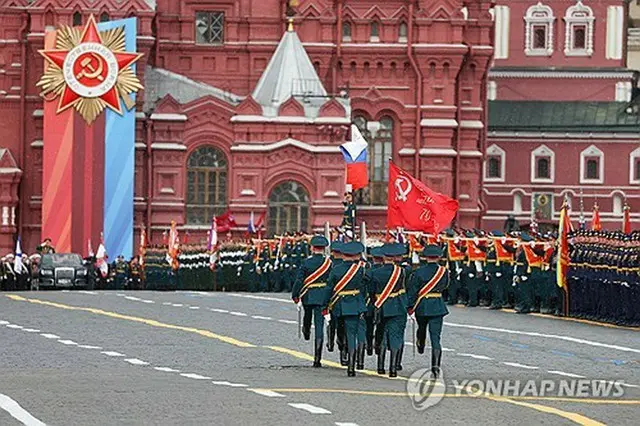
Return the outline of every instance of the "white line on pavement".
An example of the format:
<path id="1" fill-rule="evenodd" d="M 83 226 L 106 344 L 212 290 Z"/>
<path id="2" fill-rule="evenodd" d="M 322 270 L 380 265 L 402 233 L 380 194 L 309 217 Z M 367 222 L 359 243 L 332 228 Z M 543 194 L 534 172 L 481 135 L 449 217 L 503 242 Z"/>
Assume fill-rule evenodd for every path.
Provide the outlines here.
<path id="1" fill-rule="evenodd" d="M 335 425 L 338 426 L 360 426 L 356 423 L 342 422 L 336 422 Z"/>
<path id="2" fill-rule="evenodd" d="M 213 384 L 218 385 L 232 387 L 247 387 L 249 386 L 245 384 L 233 383 L 226 381 L 212 381 Z"/>
<path id="3" fill-rule="evenodd" d="M 640 386 L 639 385 L 635 385 L 626 383 L 622 383 L 621 385 L 626 387 L 633 388 L 640 388 Z"/>
<path id="4" fill-rule="evenodd" d="M 7 324 L 6 326 L 7 328 L 16 329 L 23 329 L 23 326 L 18 325 L 14 324 Z"/>
<path id="5" fill-rule="evenodd" d="M 46 333 L 42 333 L 41 336 L 46 338 L 49 339 L 60 339 L 60 336 L 53 334 Z"/>
<path id="6" fill-rule="evenodd" d="M 0 325 L 5 325 L 10 324 L 9 322 L 4 320 L 0 320 Z"/>
<path id="7" fill-rule="evenodd" d="M 279 322 L 289 324 L 297 324 L 297 322 L 295 321 L 289 320 L 285 320 L 281 319 L 277 321 Z"/>
<path id="8" fill-rule="evenodd" d="M 534 337 L 538 337 L 561 340 L 592 346 L 618 350 L 627 352 L 640 353 L 640 349 L 608 344 L 599 342 L 559 335 L 547 334 L 500 328 L 487 327 L 483 326 L 472 325 L 444 322 L 445 326 L 464 328 L 504 333 L 509 334 L 524 335 Z"/>
<path id="9" fill-rule="evenodd" d="M 292 300 L 290 299 L 284 299 L 272 297 L 264 296 L 251 295 L 241 294 L 229 293 L 225 293 L 226 295 L 236 297 L 240 297 L 258 300 L 267 300 L 280 302 L 284 303 L 293 304 Z"/>
<path id="10" fill-rule="evenodd" d="M 107 351 L 103 351 L 102 354 L 112 357 L 123 357 L 127 355 L 119 353 L 118 352 L 108 351 Z"/>
<path id="11" fill-rule="evenodd" d="M 252 388 L 248 389 L 247 390 L 260 395 L 273 398 L 276 397 L 284 397 L 286 396 L 277 392 L 265 389 L 250 389 Z"/>
<path id="12" fill-rule="evenodd" d="M 24 328 L 23 331 L 30 333 L 39 333 L 41 330 L 29 328 Z"/>
<path id="13" fill-rule="evenodd" d="M 142 366 L 149 365 L 149 363 L 136 358 L 132 358 L 128 359 L 123 360 L 133 365 L 138 365 Z"/>
<path id="14" fill-rule="evenodd" d="M 313 414 L 332 414 L 329 410 L 309 404 L 303 403 L 289 403 L 288 405 L 294 408 L 301 409 Z"/>
<path id="15" fill-rule="evenodd" d="M 529 369 L 539 369 L 539 367 L 535 366 L 526 365 L 518 363 L 512 362 L 502 362 L 502 364 L 509 366 L 520 368 Z"/>
<path id="16" fill-rule="evenodd" d="M 192 306 L 190 307 L 189 308 L 189 309 L 194 310 L 198 310 L 201 308 L 198 306 Z"/>
<path id="17" fill-rule="evenodd" d="M 199 380 L 209 380 L 212 378 L 193 373 L 182 373 L 181 376 L 188 378 Z"/>
<path id="18" fill-rule="evenodd" d="M 178 373 L 181 371 L 174 369 L 166 367 L 154 367 L 155 370 L 163 372 Z"/>
<path id="19" fill-rule="evenodd" d="M 98 293 L 91 291 L 82 290 L 78 291 L 78 293 L 85 294 L 93 295 L 97 295 Z"/>
<path id="20" fill-rule="evenodd" d="M 141 300 L 142 303 L 151 304 L 155 304 L 155 301 L 151 300 L 143 300 L 145 299 Z"/>
<path id="21" fill-rule="evenodd" d="M 24 409 L 15 401 L 9 397 L 3 394 L 0 394 L 0 408 L 7 412 L 14 418 L 22 423 L 26 426 L 47 426 L 43 422 L 34 417 L 28 412 Z"/>
<path id="22" fill-rule="evenodd" d="M 486 356 L 473 354 L 465 353 L 457 353 L 458 356 L 466 357 L 483 360 L 492 360 L 492 358 Z"/>
<path id="23" fill-rule="evenodd" d="M 120 293 L 116 293 L 116 296 L 123 297 L 127 296 L 125 295 L 127 294 Z"/>
<path id="24" fill-rule="evenodd" d="M 75 342 L 71 340 L 58 340 L 59 343 L 70 346 L 78 346 L 78 343 Z"/>
<path id="25" fill-rule="evenodd" d="M 162 305 L 168 306 L 173 304 L 170 302 L 163 302 Z"/>
<path id="26" fill-rule="evenodd" d="M 174 307 L 181 307 L 184 305 L 182 304 L 175 304 L 175 303 L 171 305 Z"/>
<path id="27" fill-rule="evenodd" d="M 229 312 L 230 315 L 245 317 L 248 316 L 246 313 L 238 312 Z"/>
<path id="28" fill-rule="evenodd" d="M 209 309 L 213 312 L 222 313 L 229 313 L 229 311 L 228 310 L 213 308 Z"/>
<path id="29" fill-rule="evenodd" d="M 103 348 L 99 346 L 85 345 L 81 345 L 77 346 L 80 348 L 87 349 L 99 350 L 103 349 Z"/>
<path id="30" fill-rule="evenodd" d="M 581 375 L 554 370 L 551 370 L 547 373 L 554 374 L 568 377 L 577 378 L 584 378 L 586 377 Z"/>
<path id="31" fill-rule="evenodd" d="M 125 299 L 133 301 L 140 301 L 141 299 L 136 297 L 130 296 L 125 296 Z"/>
<path id="32" fill-rule="evenodd" d="M 256 316 L 252 316 L 252 318 L 262 320 L 273 320 L 273 318 L 264 316 L 254 315 Z"/>

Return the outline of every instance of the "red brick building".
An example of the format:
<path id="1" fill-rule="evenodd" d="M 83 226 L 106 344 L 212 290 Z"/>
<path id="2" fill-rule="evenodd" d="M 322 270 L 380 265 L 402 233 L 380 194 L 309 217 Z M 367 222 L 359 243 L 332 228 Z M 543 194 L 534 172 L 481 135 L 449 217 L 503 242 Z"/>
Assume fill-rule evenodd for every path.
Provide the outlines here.
<path id="1" fill-rule="evenodd" d="M 251 214 L 266 212 L 270 232 L 321 227 L 326 220 L 336 225 L 341 218 L 345 168 L 338 149 L 351 122 L 356 121 L 370 141 L 370 186 L 358 195 L 360 217 L 372 228 L 384 228 L 388 157 L 437 190 L 457 197 L 462 202 L 458 222 L 463 226 L 479 226 L 486 205 L 481 187 L 483 153 L 486 148 L 485 131 L 488 70 L 493 52 L 491 0 L 300 0 L 292 10 L 286 0 L 14 0 L 1 0 L 0 5 L 0 179 L 0 250 L 9 250 L 19 232 L 28 251 L 40 241 L 42 186 L 42 101 L 35 86 L 44 66 L 39 54 L 46 30 L 60 24 L 81 25 L 91 13 L 103 20 L 132 16 L 138 17 L 138 50 L 145 54 L 137 69 L 147 87 L 138 100 L 135 202 L 136 227 L 147 226 L 155 242 L 172 220 L 202 238 L 212 215 L 231 209 L 242 228 Z M 287 12 L 294 14 L 293 30 L 287 31 Z"/>
<path id="2" fill-rule="evenodd" d="M 637 71 L 626 69 L 627 2 L 622 0 L 579 1 L 573 0 L 497 0 L 492 12 L 495 19 L 495 60 L 489 74 L 488 90 L 489 106 L 489 123 L 483 191 L 488 208 L 483 221 L 486 227 L 501 227 L 508 215 L 512 214 L 523 224 L 528 224 L 532 215 L 538 215 L 540 221 L 557 223 L 563 199 L 567 196 L 574 209 L 573 218 L 577 220 L 581 189 L 588 220 L 595 202 L 599 203 L 603 226 L 609 229 L 620 229 L 625 200 L 631 207 L 633 227 L 638 229 L 640 221 L 640 117 L 632 89 L 637 86 Z"/>

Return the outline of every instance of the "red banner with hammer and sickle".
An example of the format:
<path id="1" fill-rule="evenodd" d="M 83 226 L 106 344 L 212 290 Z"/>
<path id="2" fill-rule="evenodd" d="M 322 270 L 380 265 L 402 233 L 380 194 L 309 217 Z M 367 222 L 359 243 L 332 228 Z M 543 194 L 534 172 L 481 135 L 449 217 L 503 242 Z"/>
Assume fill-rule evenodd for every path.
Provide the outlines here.
<path id="1" fill-rule="evenodd" d="M 387 228 L 391 229 L 401 227 L 408 231 L 420 231 L 434 234 L 438 234 L 449 225 L 457 213 L 459 206 L 457 201 L 430 189 L 422 182 L 390 162 L 388 194 Z"/>

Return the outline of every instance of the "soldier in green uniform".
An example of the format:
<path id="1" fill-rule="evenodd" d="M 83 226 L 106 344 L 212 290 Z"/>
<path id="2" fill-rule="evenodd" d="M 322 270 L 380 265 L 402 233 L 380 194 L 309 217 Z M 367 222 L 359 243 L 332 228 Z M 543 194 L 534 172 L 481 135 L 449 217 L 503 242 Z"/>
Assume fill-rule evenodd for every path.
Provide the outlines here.
<path id="1" fill-rule="evenodd" d="M 259 277 L 259 292 L 265 292 L 269 291 L 269 284 L 271 272 L 271 266 L 270 262 L 271 258 L 270 249 L 268 243 L 264 243 L 262 248 L 260 254 L 257 266 L 257 273 Z"/>
<path id="2" fill-rule="evenodd" d="M 43 242 L 36 248 L 36 251 L 40 254 L 50 254 L 57 253 L 52 245 L 52 240 L 49 238 L 45 238 Z"/>
<path id="3" fill-rule="evenodd" d="M 379 344 L 381 340 L 381 336 L 378 336 L 379 333 L 375 333 L 375 309 L 372 297 L 367 297 L 367 314 L 365 318 L 366 324 L 366 351 L 369 356 L 373 355 L 375 348 L 375 353 L 379 354 Z M 371 282 L 370 278 L 373 271 L 383 266 L 384 258 L 381 247 L 373 247 L 370 251 L 370 255 L 372 259 L 371 266 L 366 270 L 369 277 L 369 282 Z M 374 336 L 376 336 L 375 341 L 375 345 L 374 342 Z M 370 289 L 369 294 L 373 293 Z M 381 326 L 380 331 L 383 329 Z"/>
<path id="4" fill-rule="evenodd" d="M 364 269 L 360 261 L 360 255 L 364 250 L 364 246 L 358 242 L 345 243 L 341 250 L 345 259 L 343 263 L 333 267 L 329 277 L 328 288 L 329 297 L 327 307 L 332 316 L 327 315 L 324 319 L 333 321 L 337 320 L 344 324 L 347 358 L 347 370 L 349 378 L 355 376 L 356 356 L 356 348 L 360 345 L 364 346 L 366 340 L 365 335 L 364 315 L 367 311 L 365 299 L 367 290 L 367 286 Z"/>
<path id="5" fill-rule="evenodd" d="M 129 264 L 130 278 L 129 277 L 130 283 L 129 288 L 133 290 L 143 290 L 142 277 L 142 268 L 139 262 L 139 256 L 134 256 Z"/>
<path id="6" fill-rule="evenodd" d="M 443 318 L 449 313 L 441 294 L 448 287 L 449 274 L 445 267 L 438 264 L 442 255 L 442 251 L 437 245 L 428 245 L 420 255 L 427 262 L 415 271 L 411 276 L 407 287 L 408 295 L 409 314 L 418 325 L 416 340 L 417 353 L 423 354 L 425 350 L 427 326 L 428 328 L 432 351 L 432 374 L 434 378 L 438 378 L 440 374 L 441 359 L 442 355 L 441 336 L 443 324 Z"/>
<path id="7" fill-rule="evenodd" d="M 385 357 L 387 348 L 390 352 L 389 377 L 397 377 L 397 370 L 400 363 L 399 355 L 403 345 L 407 318 L 407 299 L 405 285 L 407 273 L 406 269 L 398 265 L 406 251 L 404 245 L 396 243 L 394 244 L 387 244 L 382 247 L 384 258 L 384 265 L 372 272 L 372 281 L 370 286 L 374 293 L 375 318 L 376 326 L 383 328 L 382 340 L 378 358 L 378 374 L 385 374 Z"/>
<path id="8" fill-rule="evenodd" d="M 329 322 L 327 326 L 327 338 L 328 336 L 327 349 L 329 352 L 333 352 L 337 334 L 337 338 L 338 348 L 340 352 L 340 361 L 343 366 L 347 366 L 348 358 L 345 348 L 347 347 L 344 343 L 344 328 L 340 321 L 336 318 L 332 318 L 332 321 Z M 335 267 L 343 263 L 343 258 L 342 251 L 343 243 L 339 241 L 335 241 L 330 244 L 332 264 Z"/>
<path id="9" fill-rule="evenodd" d="M 128 265 L 123 256 L 119 255 L 114 263 L 115 273 L 115 279 L 114 284 L 116 290 L 120 290 L 128 288 L 129 270 Z"/>
<path id="10" fill-rule="evenodd" d="M 521 243 L 514 272 L 513 282 L 516 288 L 515 291 L 516 304 L 515 309 L 517 313 L 529 313 L 533 311 L 535 300 L 535 282 L 540 280 L 540 269 L 542 265 L 542 259 L 535 252 L 533 248 L 535 244 L 533 238 L 525 232 L 520 235 Z"/>
<path id="11" fill-rule="evenodd" d="M 324 255 L 324 251 L 328 244 L 327 238 L 321 236 L 315 236 L 311 239 L 312 255 L 302 263 L 298 270 L 298 274 L 292 290 L 292 299 L 297 304 L 298 310 L 304 308 L 303 324 L 302 329 L 305 340 L 310 340 L 312 316 L 315 330 L 314 360 L 313 367 L 321 367 L 322 349 L 324 337 L 324 317 L 322 312 L 327 300 L 327 283 L 331 269 L 331 259 Z"/>

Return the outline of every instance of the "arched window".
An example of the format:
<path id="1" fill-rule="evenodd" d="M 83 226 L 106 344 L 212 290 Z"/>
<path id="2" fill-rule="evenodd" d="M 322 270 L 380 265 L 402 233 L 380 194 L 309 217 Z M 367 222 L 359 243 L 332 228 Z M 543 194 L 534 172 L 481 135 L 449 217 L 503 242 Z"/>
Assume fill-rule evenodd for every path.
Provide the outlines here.
<path id="1" fill-rule="evenodd" d="M 342 41 L 347 42 L 353 41 L 352 40 L 352 27 L 351 23 L 347 22 L 344 22 L 342 26 Z"/>
<path id="2" fill-rule="evenodd" d="M 587 183 L 600 184 L 604 183 L 604 152 L 594 145 L 591 146 L 582 151 L 580 155 L 580 183 L 586 184 Z"/>
<path id="3" fill-rule="evenodd" d="M 281 235 L 286 232 L 295 232 L 299 231 L 306 232 L 309 230 L 309 207 L 310 205 L 309 196 L 306 190 L 300 183 L 293 181 L 286 181 L 276 186 L 269 195 L 269 205 L 268 230 L 270 235 Z"/>
<path id="4" fill-rule="evenodd" d="M 108 13 L 106 12 L 102 12 L 100 16 L 100 22 L 108 22 L 110 18 Z"/>
<path id="5" fill-rule="evenodd" d="M 72 20 L 73 26 L 82 26 L 82 14 L 78 11 L 77 11 L 73 13 Z"/>
<path id="6" fill-rule="evenodd" d="M 623 211 L 623 205 L 624 201 L 622 195 L 618 193 L 616 193 L 613 197 L 613 206 L 612 211 L 614 215 L 622 215 Z"/>
<path id="7" fill-rule="evenodd" d="M 407 42 L 408 38 L 408 28 L 406 23 L 402 22 L 399 27 L 399 36 L 398 41 L 401 42 Z"/>
<path id="8" fill-rule="evenodd" d="M 521 192 L 517 192 L 514 194 L 513 205 L 513 213 L 515 214 L 519 214 L 523 212 L 522 205 L 522 201 L 523 197 Z"/>
<path id="9" fill-rule="evenodd" d="M 500 172 L 501 168 L 500 159 L 496 157 L 491 157 L 488 159 L 487 176 L 489 178 L 500 178 Z"/>
<path id="10" fill-rule="evenodd" d="M 371 23 L 370 28 L 370 41 L 372 42 L 376 42 L 380 41 L 379 34 L 379 23 L 375 21 Z"/>
<path id="11" fill-rule="evenodd" d="M 525 54 L 529 56 L 550 56 L 553 52 L 553 27 L 555 19 L 552 8 L 541 3 L 538 3 L 528 8 L 525 17 Z"/>
<path id="12" fill-rule="evenodd" d="M 222 214 L 227 208 L 227 159 L 223 152 L 213 146 L 204 146 L 197 149 L 189 156 L 187 164 L 187 224 L 200 225 L 210 224 L 213 216 Z"/>
<path id="13" fill-rule="evenodd" d="M 593 52 L 593 39 L 594 17 L 592 9 L 588 6 L 586 6 L 579 0 L 575 5 L 568 7 L 564 18 L 565 22 L 565 47 L 564 51 L 566 56 L 590 56 Z"/>
<path id="14" fill-rule="evenodd" d="M 394 128 L 394 122 L 390 117 L 386 116 L 382 117 L 379 121 L 368 121 L 362 116 L 356 116 L 353 121 L 359 129 L 369 145 L 367 158 L 369 171 L 369 185 L 355 193 L 355 200 L 357 204 L 364 205 L 386 205 L 387 201 L 387 190 L 389 171 L 389 158 L 392 156 Z"/>
<path id="15" fill-rule="evenodd" d="M 487 148 L 485 168 L 485 182 L 504 182 L 505 178 L 506 160 L 506 152 L 498 146 L 494 144 Z"/>
<path id="16" fill-rule="evenodd" d="M 555 176 L 555 169 L 554 165 L 555 161 L 555 153 L 545 145 L 542 145 L 531 152 L 531 182 L 538 183 L 553 183 Z"/>

